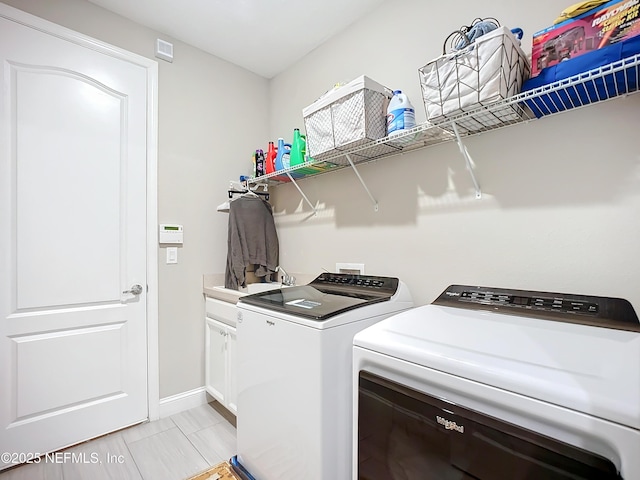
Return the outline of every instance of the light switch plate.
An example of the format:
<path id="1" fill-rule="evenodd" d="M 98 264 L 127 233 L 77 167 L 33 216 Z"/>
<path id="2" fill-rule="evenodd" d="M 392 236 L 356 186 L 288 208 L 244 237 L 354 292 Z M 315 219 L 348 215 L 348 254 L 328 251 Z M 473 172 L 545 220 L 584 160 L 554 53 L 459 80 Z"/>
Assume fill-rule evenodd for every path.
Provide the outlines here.
<path id="1" fill-rule="evenodd" d="M 177 264 L 178 262 L 178 251 L 177 247 L 167 247 L 166 258 L 166 263 L 169 264 Z"/>

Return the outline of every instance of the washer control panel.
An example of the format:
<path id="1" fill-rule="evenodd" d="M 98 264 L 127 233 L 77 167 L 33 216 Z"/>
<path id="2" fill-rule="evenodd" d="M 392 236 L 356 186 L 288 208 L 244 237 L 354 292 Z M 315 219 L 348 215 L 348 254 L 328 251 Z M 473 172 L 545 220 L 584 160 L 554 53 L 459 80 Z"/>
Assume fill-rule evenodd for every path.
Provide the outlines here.
<path id="1" fill-rule="evenodd" d="M 317 286 L 340 286 L 364 289 L 381 290 L 394 293 L 398 288 L 399 280 L 393 277 L 388 277 L 361 275 L 334 273 L 323 273 L 312 281 L 310 285 Z"/>

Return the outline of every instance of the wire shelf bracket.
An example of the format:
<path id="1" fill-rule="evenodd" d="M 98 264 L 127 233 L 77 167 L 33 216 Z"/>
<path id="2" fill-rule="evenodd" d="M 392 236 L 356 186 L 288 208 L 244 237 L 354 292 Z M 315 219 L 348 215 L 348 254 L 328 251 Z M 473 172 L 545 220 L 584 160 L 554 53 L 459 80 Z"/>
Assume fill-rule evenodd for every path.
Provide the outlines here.
<path id="1" fill-rule="evenodd" d="M 307 197 L 302 190 L 289 171 L 285 171 L 286 175 L 288 176 L 290 181 L 296 188 L 300 194 L 309 206 L 313 211 L 314 215 L 317 216 L 317 210 Z"/>
<path id="2" fill-rule="evenodd" d="M 456 138 L 456 142 L 466 162 L 467 169 L 469 173 L 473 183 L 475 190 L 475 195 L 476 199 L 481 199 L 482 195 L 481 190 L 474 173 L 472 159 L 467 149 L 462 140 L 459 132 L 455 122 L 451 122 L 452 127 Z"/>
<path id="3" fill-rule="evenodd" d="M 346 157 L 349 163 L 360 182 L 370 199 L 373 204 L 375 212 L 378 212 L 379 208 L 378 202 L 376 200 L 373 196 L 357 169 L 349 154 L 345 154 Z"/>

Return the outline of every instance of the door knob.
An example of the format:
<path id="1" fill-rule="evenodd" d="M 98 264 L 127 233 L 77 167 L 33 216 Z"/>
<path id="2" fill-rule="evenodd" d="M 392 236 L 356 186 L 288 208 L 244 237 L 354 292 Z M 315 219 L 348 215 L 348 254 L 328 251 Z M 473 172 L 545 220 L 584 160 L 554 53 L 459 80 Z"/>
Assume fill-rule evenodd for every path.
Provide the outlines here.
<path id="1" fill-rule="evenodd" d="M 126 290 L 121 293 L 126 294 L 140 295 L 142 293 L 143 289 L 143 287 L 139 284 L 134 284 L 131 288 L 130 290 Z"/>

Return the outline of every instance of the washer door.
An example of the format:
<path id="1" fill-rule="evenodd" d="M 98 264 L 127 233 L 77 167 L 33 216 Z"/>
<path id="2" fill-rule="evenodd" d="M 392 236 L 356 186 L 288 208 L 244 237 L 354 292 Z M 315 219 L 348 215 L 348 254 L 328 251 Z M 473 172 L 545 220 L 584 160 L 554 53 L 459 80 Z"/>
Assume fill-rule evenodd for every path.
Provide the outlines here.
<path id="1" fill-rule="evenodd" d="M 267 291 L 246 296 L 240 298 L 241 302 L 274 311 L 309 319 L 317 322 L 321 322 L 342 313 L 371 304 L 389 300 L 390 295 L 371 295 L 367 291 L 353 292 L 347 289 L 325 288 L 314 285 L 304 285 Z"/>

